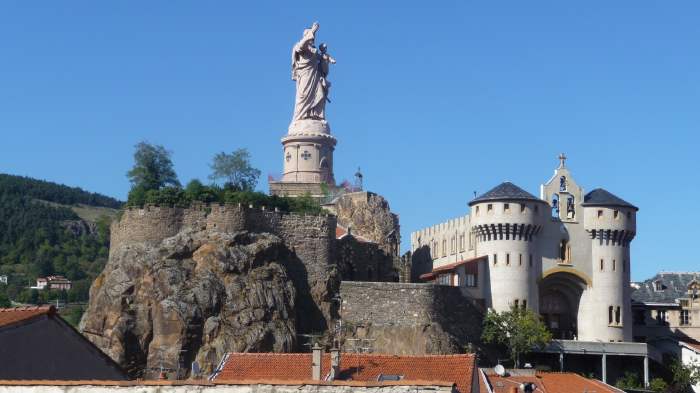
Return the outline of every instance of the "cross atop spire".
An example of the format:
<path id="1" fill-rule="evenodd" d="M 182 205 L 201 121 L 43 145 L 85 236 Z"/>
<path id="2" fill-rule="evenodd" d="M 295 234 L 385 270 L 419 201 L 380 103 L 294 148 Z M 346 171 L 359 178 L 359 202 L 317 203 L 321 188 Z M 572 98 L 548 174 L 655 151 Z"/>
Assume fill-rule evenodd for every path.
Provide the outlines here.
<path id="1" fill-rule="evenodd" d="M 558 167 L 562 168 L 565 167 L 565 162 L 567 158 L 565 154 L 563 153 L 561 153 L 558 157 L 558 158 L 560 161 L 560 166 Z"/>

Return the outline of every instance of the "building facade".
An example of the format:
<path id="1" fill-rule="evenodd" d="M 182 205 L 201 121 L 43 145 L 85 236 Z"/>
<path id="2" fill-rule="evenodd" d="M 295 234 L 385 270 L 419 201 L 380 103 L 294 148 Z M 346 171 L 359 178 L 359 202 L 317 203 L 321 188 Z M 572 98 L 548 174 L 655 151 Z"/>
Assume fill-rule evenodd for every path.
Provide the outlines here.
<path id="1" fill-rule="evenodd" d="M 601 341 L 632 341 L 632 321 L 630 295 L 630 244 L 635 235 L 637 207 L 600 188 L 587 193 L 577 184 L 565 164 L 566 156 L 560 155 L 560 164 L 553 177 L 541 185 L 539 198 L 509 182 L 505 182 L 469 202 L 470 213 L 412 233 L 411 240 L 414 274 L 439 284 L 461 286 L 465 295 L 483 301 L 485 306 L 501 312 L 515 306 L 528 308 L 541 314 L 556 338 Z"/>
<path id="2" fill-rule="evenodd" d="M 653 277 L 642 282 L 632 283 L 632 293 L 633 333 L 635 341 L 644 342 L 661 342 L 666 340 L 679 341 L 700 342 L 700 272 L 661 272 Z"/>

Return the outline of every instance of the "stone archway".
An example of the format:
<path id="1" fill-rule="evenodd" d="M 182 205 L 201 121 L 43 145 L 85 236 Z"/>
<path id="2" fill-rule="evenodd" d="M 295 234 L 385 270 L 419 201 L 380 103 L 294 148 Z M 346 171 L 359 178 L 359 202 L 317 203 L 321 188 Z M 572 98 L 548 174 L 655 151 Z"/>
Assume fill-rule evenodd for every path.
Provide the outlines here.
<path id="1" fill-rule="evenodd" d="M 555 339 L 572 339 L 578 336 L 578 313 L 581 297 L 587 286 L 586 281 L 578 275 L 567 272 L 558 271 L 547 275 L 540 281 L 539 288 L 539 297 L 540 301 L 539 308 L 540 314 Z"/>

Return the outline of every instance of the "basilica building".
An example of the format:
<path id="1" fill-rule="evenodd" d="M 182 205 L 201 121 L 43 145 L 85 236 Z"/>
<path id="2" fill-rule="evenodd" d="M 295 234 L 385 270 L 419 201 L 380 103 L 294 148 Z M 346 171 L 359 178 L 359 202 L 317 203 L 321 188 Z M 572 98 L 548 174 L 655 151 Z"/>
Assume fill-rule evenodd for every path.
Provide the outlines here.
<path id="1" fill-rule="evenodd" d="M 540 186 L 540 196 L 536 197 L 512 183 L 504 182 L 469 202 L 470 213 L 411 233 L 411 245 L 414 279 L 460 287 L 464 294 L 487 308 L 502 311 L 515 307 L 528 308 L 540 314 L 556 338 L 611 342 L 632 341 L 632 318 L 630 294 L 630 245 L 635 235 L 637 207 L 599 187 L 587 193 L 576 182 L 565 164 L 566 157 L 562 155 L 553 177 Z"/>

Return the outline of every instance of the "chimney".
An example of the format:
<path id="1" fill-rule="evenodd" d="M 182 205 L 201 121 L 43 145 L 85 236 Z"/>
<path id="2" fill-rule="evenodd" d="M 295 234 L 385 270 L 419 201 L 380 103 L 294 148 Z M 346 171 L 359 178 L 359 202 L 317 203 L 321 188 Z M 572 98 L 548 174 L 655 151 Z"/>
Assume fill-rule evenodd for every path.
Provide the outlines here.
<path id="1" fill-rule="evenodd" d="M 322 347 L 316 342 L 312 348 L 312 379 L 316 381 L 321 381 L 321 371 L 322 351 Z"/>
<path id="2" fill-rule="evenodd" d="M 331 381 L 335 380 L 338 376 L 340 371 L 340 349 L 339 349 L 335 347 L 330 350 L 331 357 L 331 365 L 330 376 L 329 380 Z"/>

